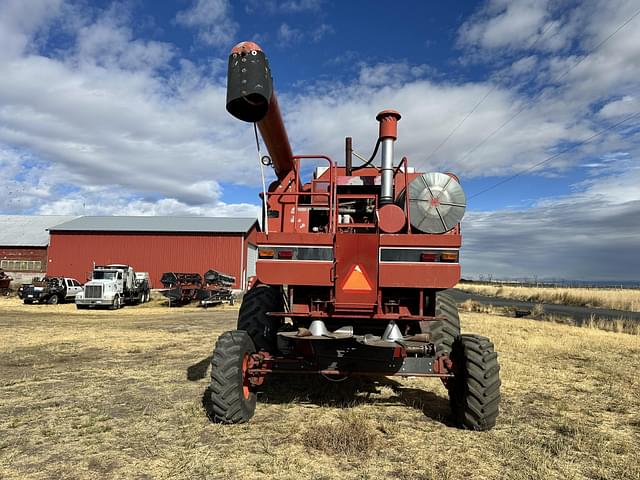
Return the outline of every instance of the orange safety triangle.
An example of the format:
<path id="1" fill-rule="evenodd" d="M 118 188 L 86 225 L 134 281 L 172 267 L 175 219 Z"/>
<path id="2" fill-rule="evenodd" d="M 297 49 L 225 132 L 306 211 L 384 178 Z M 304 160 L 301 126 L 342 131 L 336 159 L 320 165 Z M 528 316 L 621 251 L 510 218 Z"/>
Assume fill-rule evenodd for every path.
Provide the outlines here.
<path id="1" fill-rule="evenodd" d="M 356 264 L 348 275 L 346 280 L 342 288 L 343 290 L 362 291 L 371 291 L 372 287 L 361 266 Z"/>

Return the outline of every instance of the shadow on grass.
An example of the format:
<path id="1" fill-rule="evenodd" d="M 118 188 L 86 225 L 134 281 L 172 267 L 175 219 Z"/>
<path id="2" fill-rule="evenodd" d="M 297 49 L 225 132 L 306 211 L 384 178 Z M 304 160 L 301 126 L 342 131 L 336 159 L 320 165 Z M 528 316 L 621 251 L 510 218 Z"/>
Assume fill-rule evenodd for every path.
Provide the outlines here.
<path id="1" fill-rule="evenodd" d="M 400 404 L 421 411 L 426 417 L 449 426 L 454 426 L 450 419 L 450 412 L 448 399 L 431 392 L 415 388 L 407 387 L 396 381 L 385 377 L 355 377 L 339 382 L 332 382 L 320 376 L 274 376 L 267 379 L 258 394 L 258 409 L 260 404 L 311 404 L 328 407 L 349 408 L 364 404 L 386 406 L 392 406 Z M 202 405 L 209 418 L 212 406 L 209 387 L 203 392 Z M 390 395 L 384 395 L 380 390 L 386 387 L 394 392 Z"/>
<path id="2" fill-rule="evenodd" d="M 187 379 L 190 381 L 197 381 L 203 379 L 206 375 L 210 365 L 211 360 L 211 356 L 209 356 L 192 365 L 187 368 Z"/>

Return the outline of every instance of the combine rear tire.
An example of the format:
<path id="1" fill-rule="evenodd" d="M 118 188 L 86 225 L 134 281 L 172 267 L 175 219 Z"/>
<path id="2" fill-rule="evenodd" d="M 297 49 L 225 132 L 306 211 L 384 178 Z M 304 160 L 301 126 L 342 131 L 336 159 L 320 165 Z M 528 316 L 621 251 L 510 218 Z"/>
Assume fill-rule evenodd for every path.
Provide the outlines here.
<path id="1" fill-rule="evenodd" d="M 447 320 L 426 322 L 420 322 L 420 328 L 422 333 L 431 333 L 433 342 L 436 346 L 436 353 L 449 353 L 456 339 L 460 334 L 460 323 L 457 305 L 451 296 L 443 292 L 436 293 L 436 316 L 442 316 Z"/>
<path id="2" fill-rule="evenodd" d="M 462 428 L 480 431 L 490 430 L 495 424 L 499 412 L 500 392 L 500 384 L 498 356 L 491 341 L 485 337 L 476 335 L 464 334 L 455 340 L 451 354 L 451 358 L 454 364 L 455 377 L 449 381 L 448 386 L 451 410 L 455 422 Z"/>
<path id="3" fill-rule="evenodd" d="M 247 377 L 247 371 L 250 355 L 255 353 L 255 345 L 247 332 L 237 330 L 223 333 L 218 339 L 211 359 L 211 380 L 210 389 L 211 408 L 208 413 L 211 420 L 218 423 L 234 424 L 247 422 L 254 414 L 256 406 L 256 395 L 250 388 Z"/>
<path id="4" fill-rule="evenodd" d="M 258 285 L 247 292 L 243 298 L 239 313 L 237 325 L 237 329 L 247 331 L 257 349 L 272 352 L 276 351 L 277 337 L 277 331 L 282 322 L 281 318 L 268 316 L 266 313 L 276 311 L 280 312 L 284 310 L 282 295 L 278 288 L 267 285 Z"/>

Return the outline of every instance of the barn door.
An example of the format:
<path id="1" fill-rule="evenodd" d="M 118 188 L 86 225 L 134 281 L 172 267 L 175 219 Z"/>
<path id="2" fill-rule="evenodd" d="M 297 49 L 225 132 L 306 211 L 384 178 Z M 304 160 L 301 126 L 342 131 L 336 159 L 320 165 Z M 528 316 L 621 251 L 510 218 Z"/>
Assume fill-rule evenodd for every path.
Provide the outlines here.
<path id="1" fill-rule="evenodd" d="M 257 246 L 248 243 L 247 252 L 247 274 L 246 272 L 247 279 L 251 277 L 256 275 L 256 263 L 258 256 L 258 251 Z"/>

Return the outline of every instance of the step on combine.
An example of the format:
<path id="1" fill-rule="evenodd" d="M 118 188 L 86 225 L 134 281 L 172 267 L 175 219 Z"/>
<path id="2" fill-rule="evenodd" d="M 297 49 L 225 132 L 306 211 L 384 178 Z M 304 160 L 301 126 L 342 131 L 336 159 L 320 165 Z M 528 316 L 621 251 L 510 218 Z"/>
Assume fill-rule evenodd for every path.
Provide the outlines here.
<path id="1" fill-rule="evenodd" d="M 263 229 L 257 235 L 258 253 L 255 279 L 242 301 L 236 328 L 219 336 L 212 357 L 210 418 L 221 423 L 243 423 L 254 415 L 258 390 L 269 375 L 322 375 L 333 380 L 362 375 L 377 376 L 430 377 L 442 380 L 448 391 L 453 420 L 462 428 L 486 431 L 495 425 L 500 401 L 499 365 L 492 341 L 480 335 L 461 334 L 456 302 L 445 292 L 460 280 L 459 250 L 461 245 L 460 222 L 466 209 L 465 195 L 457 177 L 450 173 L 420 173 L 411 168 L 406 157 L 396 161 L 394 150 L 400 113 L 390 109 L 378 112 L 379 134 L 372 156 L 361 165 L 355 165 L 351 138 L 346 138 L 344 165 L 339 165 L 326 155 L 293 155 L 283 122 L 266 54 L 253 42 L 242 42 L 231 50 L 228 66 L 227 109 L 237 119 L 256 124 L 270 155 L 262 163 L 272 165 L 277 178 L 264 193 Z"/>

